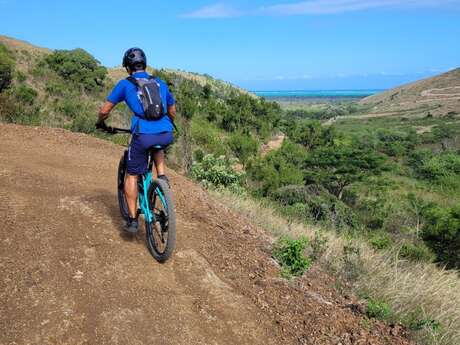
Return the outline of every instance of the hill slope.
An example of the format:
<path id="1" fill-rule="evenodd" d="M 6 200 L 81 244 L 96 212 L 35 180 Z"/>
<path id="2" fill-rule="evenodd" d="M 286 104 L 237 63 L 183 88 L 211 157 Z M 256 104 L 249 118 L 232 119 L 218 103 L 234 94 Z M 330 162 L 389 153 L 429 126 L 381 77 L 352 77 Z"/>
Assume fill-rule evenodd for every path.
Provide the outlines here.
<path id="1" fill-rule="evenodd" d="M 368 97 L 360 101 L 361 104 L 374 105 L 373 112 L 413 112 L 426 115 L 429 111 L 432 115 L 439 116 L 444 116 L 451 112 L 460 113 L 460 67 L 444 74 L 398 87 L 379 94 Z"/>
<path id="2" fill-rule="evenodd" d="M 313 268 L 301 279 L 291 282 L 279 278 L 279 270 L 269 256 L 270 241 L 261 231 L 213 200 L 202 190 L 183 177 L 169 170 L 178 214 L 178 247 L 173 259 L 163 266 L 154 262 L 147 251 L 142 233 L 133 239 L 120 232 L 121 220 L 118 214 L 115 185 L 117 163 L 123 147 L 85 135 L 72 133 L 61 129 L 49 129 L 0 124 L 0 158 L 3 164 L 0 170 L 0 244 L 2 279 L 0 283 L 0 344 L 244 344 L 410 344 L 402 336 L 403 332 L 398 326 L 391 328 L 379 322 L 369 321 L 363 327 L 363 317 L 357 312 L 354 298 L 340 296 L 334 289 L 334 281 L 317 268 Z"/>

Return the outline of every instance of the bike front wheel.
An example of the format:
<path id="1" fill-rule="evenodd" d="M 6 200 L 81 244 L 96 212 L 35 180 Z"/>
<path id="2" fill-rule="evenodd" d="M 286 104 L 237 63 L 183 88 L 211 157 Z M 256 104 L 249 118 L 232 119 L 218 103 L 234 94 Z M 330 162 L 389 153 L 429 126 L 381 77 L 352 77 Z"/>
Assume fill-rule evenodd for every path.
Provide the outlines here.
<path id="1" fill-rule="evenodd" d="M 127 222 L 129 214 L 124 188 L 125 184 L 126 172 L 126 167 L 127 153 L 126 150 L 120 160 L 118 169 L 117 188 L 118 199 L 119 207 L 122 218 Z"/>
<path id="2" fill-rule="evenodd" d="M 176 241 L 176 217 L 174 205 L 172 199 L 170 190 L 166 182 L 155 178 L 151 184 L 148 191 L 148 195 L 149 207 L 153 216 L 152 222 L 145 221 L 147 242 L 149 250 L 152 255 L 158 262 L 162 263 L 169 259 L 174 250 Z"/>

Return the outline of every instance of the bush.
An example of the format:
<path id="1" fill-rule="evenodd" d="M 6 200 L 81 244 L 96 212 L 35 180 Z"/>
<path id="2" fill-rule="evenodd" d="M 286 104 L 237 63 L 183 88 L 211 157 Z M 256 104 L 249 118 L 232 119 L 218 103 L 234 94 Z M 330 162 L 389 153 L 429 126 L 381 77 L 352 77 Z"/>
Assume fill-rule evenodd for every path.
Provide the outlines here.
<path id="1" fill-rule="evenodd" d="M 26 85 L 20 85 L 14 89 L 14 94 L 17 101 L 23 104 L 29 105 L 33 104 L 38 94 L 34 89 Z"/>
<path id="2" fill-rule="evenodd" d="M 375 234 L 371 237 L 370 242 L 371 246 L 375 249 L 378 250 L 382 250 L 386 249 L 390 247 L 392 243 L 391 239 L 388 234 L 384 233 L 378 233 L 380 234 Z"/>
<path id="3" fill-rule="evenodd" d="M 287 134 L 292 141 L 296 143 L 301 145 L 310 150 L 318 147 L 322 147 L 332 145 L 334 140 L 335 134 L 333 127 L 325 127 L 318 121 L 305 120 L 301 121 L 293 122 L 287 132 Z"/>
<path id="4" fill-rule="evenodd" d="M 368 301 L 367 309 L 366 311 L 366 315 L 370 318 L 375 318 L 383 320 L 389 318 L 391 314 L 391 309 L 387 302 L 370 298 Z"/>
<path id="5" fill-rule="evenodd" d="M 14 66 L 14 62 L 9 52 L 6 47 L 2 44 L 0 42 L 0 92 L 9 87 L 11 83 L 12 79 L 13 70 Z"/>
<path id="6" fill-rule="evenodd" d="M 191 169 L 191 176 L 208 187 L 218 187 L 229 188 L 236 191 L 240 191 L 243 181 L 244 174 L 236 172 L 232 167 L 230 161 L 224 157 L 216 157 L 210 154 L 204 156 L 201 162 L 195 162 Z"/>
<path id="7" fill-rule="evenodd" d="M 213 125 L 206 121 L 201 119 L 196 118 L 191 121 L 191 133 L 193 142 L 197 145 L 207 153 L 215 154 L 215 156 L 219 156 L 227 154 L 228 150 L 223 139 L 223 133 Z"/>
<path id="8" fill-rule="evenodd" d="M 81 86 L 88 91 L 96 91 L 102 89 L 104 80 L 107 74 L 107 70 L 92 56 L 83 49 L 75 49 L 73 50 L 58 50 L 47 56 L 45 60 L 49 67 L 56 72 L 67 81 L 69 81 Z"/>
<path id="9" fill-rule="evenodd" d="M 258 151 L 259 147 L 259 143 L 257 139 L 253 136 L 239 132 L 238 132 L 231 135 L 228 141 L 228 145 L 238 159 L 244 164 L 248 161 L 248 159 L 256 155 Z"/>
<path id="10" fill-rule="evenodd" d="M 435 256 L 433 252 L 423 243 L 406 243 L 402 245 L 400 252 L 400 257 L 401 257 L 414 262 L 432 262 L 435 260 Z"/>
<path id="11" fill-rule="evenodd" d="M 415 166 L 416 171 L 420 177 L 440 186 L 450 188 L 456 191 L 459 187 L 458 181 L 460 177 L 460 154 L 452 152 L 444 152 L 444 153 L 434 156 L 429 157 L 419 162 Z"/>
<path id="12" fill-rule="evenodd" d="M 401 156 L 409 152 L 415 148 L 417 144 L 419 144 L 420 140 L 414 129 L 408 132 L 402 132 L 391 130 L 384 129 L 377 132 L 378 144 L 378 149 L 382 152 L 390 156 L 397 157 Z"/>
<path id="13" fill-rule="evenodd" d="M 307 186 L 288 186 L 280 188 L 272 194 L 272 198 L 277 201 L 283 206 L 281 212 L 287 216 L 296 218 L 302 221 L 307 221 L 322 222 L 340 229 L 349 227 L 352 228 L 356 227 L 358 224 L 355 214 L 349 207 L 332 195 L 323 187 L 315 185 Z"/>
<path id="14" fill-rule="evenodd" d="M 437 261 L 447 266 L 447 268 L 460 268 L 460 203 L 458 205 L 452 208 L 443 208 L 438 206 L 434 206 L 425 211 L 425 224 L 422 230 L 422 238 L 429 248 L 435 253 Z"/>
<path id="15" fill-rule="evenodd" d="M 308 239 L 305 237 L 295 240 L 288 237 L 281 237 L 276 243 L 273 249 L 273 255 L 282 267 L 282 275 L 287 278 L 293 276 L 301 276 L 311 267 L 311 259 L 305 256 L 304 252 L 308 244 Z"/>

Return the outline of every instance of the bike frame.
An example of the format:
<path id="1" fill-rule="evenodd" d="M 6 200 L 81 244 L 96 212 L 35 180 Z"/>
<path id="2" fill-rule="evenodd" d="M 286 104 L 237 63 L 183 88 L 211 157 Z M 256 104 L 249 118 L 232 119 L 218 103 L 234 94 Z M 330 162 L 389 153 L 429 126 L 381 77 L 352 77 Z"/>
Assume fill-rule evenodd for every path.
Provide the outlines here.
<path id="1" fill-rule="evenodd" d="M 155 219 L 152 211 L 150 210 L 148 198 L 148 190 L 152 181 L 152 174 L 150 171 L 141 176 L 140 181 L 138 181 L 139 188 L 138 189 L 138 198 L 140 213 L 144 215 L 145 219 L 151 224 Z"/>
<path id="2" fill-rule="evenodd" d="M 150 152 L 149 155 L 148 171 L 144 174 L 139 176 L 138 185 L 138 202 L 139 208 L 138 210 L 139 214 L 143 214 L 146 221 L 150 223 L 155 222 L 155 217 L 149 206 L 148 195 L 149 188 L 153 180 L 152 174 L 153 162 L 152 152 Z M 127 133 L 132 134 L 131 130 L 122 128 L 110 127 L 105 126 L 104 131 L 111 134 L 123 133 Z M 159 197 L 161 202 L 166 209 L 169 209 L 163 194 L 159 188 L 157 188 L 156 192 Z M 159 150 L 164 148 L 160 146 L 152 148 Z"/>
<path id="3" fill-rule="evenodd" d="M 148 171 L 144 174 L 140 176 L 140 180 L 138 182 L 138 199 L 140 214 L 143 214 L 146 220 L 151 223 L 155 221 L 155 217 L 149 206 L 148 193 L 149 188 L 153 180 L 152 171 L 153 165 L 153 161 L 152 152 L 150 152 L 149 157 Z M 161 190 L 158 187 L 155 192 L 157 193 L 164 208 L 167 210 L 168 206 Z M 163 149 L 159 145 L 158 147 L 154 147 L 154 149 Z"/>

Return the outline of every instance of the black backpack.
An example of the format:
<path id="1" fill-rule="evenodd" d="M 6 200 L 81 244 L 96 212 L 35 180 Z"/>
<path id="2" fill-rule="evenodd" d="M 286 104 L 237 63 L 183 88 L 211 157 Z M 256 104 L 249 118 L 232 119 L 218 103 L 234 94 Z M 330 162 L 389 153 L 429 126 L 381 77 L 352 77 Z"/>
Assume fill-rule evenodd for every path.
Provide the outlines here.
<path id="1" fill-rule="evenodd" d="M 165 115 L 163 107 L 162 99 L 160 93 L 160 85 L 156 78 L 152 76 L 145 78 L 137 79 L 131 76 L 126 79 L 137 87 L 139 100 L 140 100 L 143 107 L 144 113 L 143 119 L 148 120 L 158 120 Z"/>

